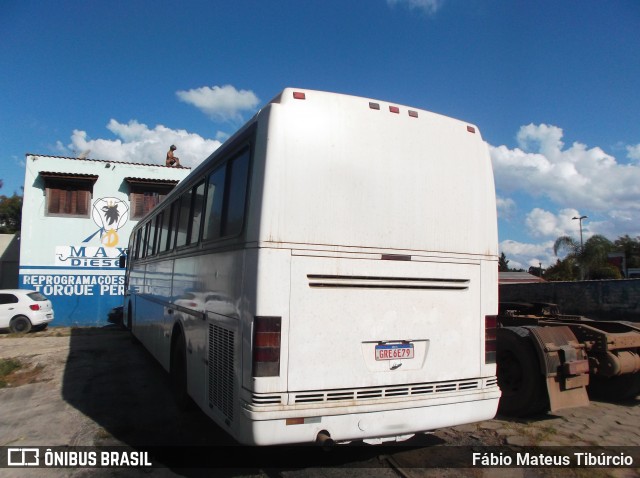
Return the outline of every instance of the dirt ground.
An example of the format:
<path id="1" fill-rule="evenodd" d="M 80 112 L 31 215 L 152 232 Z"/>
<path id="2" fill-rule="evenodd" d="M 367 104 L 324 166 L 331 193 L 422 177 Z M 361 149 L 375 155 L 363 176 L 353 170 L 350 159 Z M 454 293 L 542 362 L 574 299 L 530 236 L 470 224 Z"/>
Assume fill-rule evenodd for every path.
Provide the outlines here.
<path id="1" fill-rule="evenodd" d="M 169 392 L 168 375 L 143 347 L 132 340 L 129 333 L 115 326 L 100 328 L 54 328 L 22 336 L 0 333 L 0 359 L 17 359 L 23 366 L 6 378 L 7 386 L 0 389 L 0 447 L 39 446 L 53 447 L 92 446 L 164 447 L 171 449 L 190 447 L 199 450 L 229 450 L 230 454 L 246 452 L 199 410 L 183 411 L 177 408 Z M 640 451 L 640 399 L 620 404 L 594 402 L 588 407 L 521 421 L 498 416 L 494 420 L 441 430 L 417 437 L 402 448 L 354 447 L 341 455 L 344 465 L 375 469 L 361 475 L 356 471 L 337 468 L 323 470 L 297 466 L 281 468 L 276 472 L 250 466 L 244 470 L 225 470 L 226 476 L 347 477 L 361 476 L 404 477 L 433 476 L 435 470 L 421 469 L 435 450 L 444 450 L 442 445 L 475 447 L 510 446 L 631 446 Z M 508 469 L 440 470 L 436 476 L 639 476 L 637 468 L 577 470 Z M 215 468 L 216 457 L 211 457 L 213 468 L 205 470 L 164 469 L 117 471 L 110 469 L 49 469 L 30 470 L 30 476 L 220 476 L 221 470 Z M 0 470 L 2 476 L 27 476 L 15 470 Z"/>

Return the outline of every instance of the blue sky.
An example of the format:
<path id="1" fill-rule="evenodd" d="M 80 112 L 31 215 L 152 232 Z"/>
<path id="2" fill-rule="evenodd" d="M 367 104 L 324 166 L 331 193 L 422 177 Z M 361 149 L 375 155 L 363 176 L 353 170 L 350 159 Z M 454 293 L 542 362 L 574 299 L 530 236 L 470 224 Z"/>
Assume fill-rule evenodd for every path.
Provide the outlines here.
<path id="1" fill-rule="evenodd" d="M 128 1 L 79 1 L 3 0 L 0 11 L 3 28 L 0 43 L 0 137 L 3 147 L 0 176 L 4 183 L 0 193 L 9 195 L 23 186 L 25 153 L 75 156 L 85 153 L 89 158 L 162 163 L 168 145 L 176 142 L 182 163 L 195 166 L 284 87 L 290 86 L 339 92 L 390 101 L 440 113 L 477 124 L 491 150 L 498 196 L 500 249 L 515 267 L 555 263 L 551 244 L 560 235 L 580 236 L 576 215 L 588 215 L 583 222 L 585 238 L 598 233 L 614 239 L 622 235 L 640 236 L 640 27 L 640 1 L 573 0 L 340 0 Z"/>

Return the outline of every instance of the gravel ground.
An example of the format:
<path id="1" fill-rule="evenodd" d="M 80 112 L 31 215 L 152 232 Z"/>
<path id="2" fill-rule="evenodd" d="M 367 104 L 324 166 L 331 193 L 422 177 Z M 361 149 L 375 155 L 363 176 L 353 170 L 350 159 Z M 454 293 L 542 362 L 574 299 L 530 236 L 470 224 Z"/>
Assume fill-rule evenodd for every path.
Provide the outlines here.
<path id="1" fill-rule="evenodd" d="M 119 446 L 214 447 L 236 445 L 233 441 L 198 410 L 186 412 L 177 409 L 168 391 L 168 375 L 142 347 L 133 343 L 129 334 L 117 327 L 100 328 L 54 328 L 22 336 L 0 333 L 0 359 L 18 359 L 23 366 L 7 378 L 8 386 L 0 389 L 0 446 Z M 625 446 L 640 451 L 640 400 L 635 399 L 623 403 L 591 402 L 590 406 L 519 420 L 498 416 L 492 420 L 440 430 L 416 437 L 396 447 L 355 447 L 341 451 L 339 466 L 282 468 L 272 471 L 252 468 L 247 471 L 215 469 L 215 476 L 270 476 L 303 477 L 406 476 L 415 478 L 425 476 L 640 476 L 638 468 L 601 469 L 511 468 L 437 469 L 425 468 L 436 453 L 442 454 L 461 446 L 482 450 L 486 447 L 554 447 Z M 150 470 L 76 469 L 49 469 L 29 470 L 31 476 L 210 476 L 212 470 L 155 469 Z M 4 476 L 26 476 L 11 469 L 0 472 Z M 233 446 L 231 453 L 238 453 L 238 448 Z"/>

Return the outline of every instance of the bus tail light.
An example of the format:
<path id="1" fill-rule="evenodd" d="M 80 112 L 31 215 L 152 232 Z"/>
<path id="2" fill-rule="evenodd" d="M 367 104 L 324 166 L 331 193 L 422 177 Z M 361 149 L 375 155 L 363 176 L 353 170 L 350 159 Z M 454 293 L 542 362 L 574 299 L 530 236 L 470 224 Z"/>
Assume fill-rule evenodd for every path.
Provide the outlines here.
<path id="1" fill-rule="evenodd" d="M 253 340 L 253 353 L 252 358 L 253 370 L 252 375 L 255 377 L 270 377 L 279 375 L 281 343 L 281 317 L 255 317 L 254 321 Z"/>
<path id="2" fill-rule="evenodd" d="M 493 315 L 486 315 L 485 318 L 485 364 L 496 364 L 496 338 L 497 316 Z"/>

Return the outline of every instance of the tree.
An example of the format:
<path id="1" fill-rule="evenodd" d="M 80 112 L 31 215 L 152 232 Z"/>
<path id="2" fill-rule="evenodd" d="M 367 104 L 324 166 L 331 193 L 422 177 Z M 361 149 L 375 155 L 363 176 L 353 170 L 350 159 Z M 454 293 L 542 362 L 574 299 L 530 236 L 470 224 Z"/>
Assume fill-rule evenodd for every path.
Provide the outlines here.
<path id="1" fill-rule="evenodd" d="M 0 233 L 7 234 L 15 233 L 20 231 L 21 227 L 22 206 L 23 198 L 15 193 L 11 197 L 3 196 L 5 195 L 0 196 Z"/>
<path id="2" fill-rule="evenodd" d="M 568 257 L 563 260 L 558 259 L 556 263 L 546 269 L 544 276 L 545 280 L 550 281 L 575 281 L 579 276 L 579 269 L 574 259 Z"/>
<path id="3" fill-rule="evenodd" d="M 633 239 L 628 235 L 626 235 L 618 238 L 614 243 L 615 248 L 617 251 L 625 254 L 626 268 L 636 268 L 640 267 L 640 237 Z"/>
<path id="4" fill-rule="evenodd" d="M 610 267 L 607 260 L 608 253 L 612 251 L 614 247 L 613 243 L 602 235 L 595 235 L 591 237 L 582 245 L 578 243 L 572 238 L 568 236 L 562 236 L 555 240 L 553 249 L 556 256 L 560 250 L 567 250 L 568 252 L 565 259 L 576 263 L 579 267 L 581 279 L 594 279 L 603 274 L 602 269 Z"/>
<path id="5" fill-rule="evenodd" d="M 508 266 L 509 260 L 506 259 L 506 256 L 504 252 L 502 252 L 499 258 L 499 263 L 498 261 L 499 268 L 499 272 L 507 272 L 510 270 Z"/>

